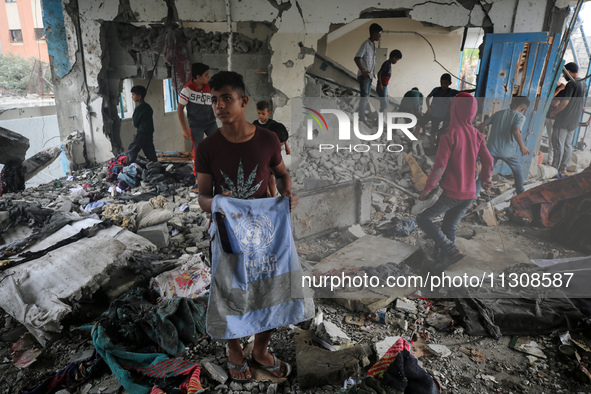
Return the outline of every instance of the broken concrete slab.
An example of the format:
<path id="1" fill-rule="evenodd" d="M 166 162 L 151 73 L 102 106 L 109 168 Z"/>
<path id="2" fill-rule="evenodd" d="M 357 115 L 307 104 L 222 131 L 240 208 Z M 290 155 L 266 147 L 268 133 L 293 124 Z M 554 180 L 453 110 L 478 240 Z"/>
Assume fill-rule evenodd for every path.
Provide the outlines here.
<path id="1" fill-rule="evenodd" d="M 347 334 L 335 324 L 329 321 L 324 321 L 317 327 L 316 333 L 319 337 L 329 342 L 334 345 L 339 344 L 351 343 L 351 340 Z"/>
<path id="2" fill-rule="evenodd" d="M 387 352 L 401 337 L 399 336 L 395 336 L 393 337 L 387 337 L 381 341 L 375 343 L 376 353 L 377 358 L 380 359 L 384 356 Z"/>
<path id="3" fill-rule="evenodd" d="M 370 221 L 371 197 L 371 181 L 351 181 L 321 188 L 311 191 L 304 191 L 299 194 L 299 203 L 292 216 L 293 231 L 294 237 L 298 239 L 321 234 L 336 228 L 344 228 L 358 223 L 362 224 Z M 337 215 L 334 207 L 339 207 Z"/>
<path id="4" fill-rule="evenodd" d="M 3 127 L 0 127 L 0 164 L 6 164 L 14 160 L 20 162 L 24 161 L 26 153 L 30 146 L 28 138 L 25 137 L 20 134 L 14 132 Z"/>
<path id="5" fill-rule="evenodd" d="M 406 299 L 401 298 L 397 298 L 394 308 L 400 311 L 412 313 L 416 313 L 418 311 L 415 305 L 410 301 Z"/>
<path id="6" fill-rule="evenodd" d="M 321 272 L 346 268 L 358 268 L 362 266 L 377 267 L 383 264 L 391 262 L 397 264 L 402 262 L 408 259 L 420 250 L 417 247 L 391 239 L 369 235 L 365 235 L 331 255 L 325 258 L 315 266 L 315 269 Z"/>
<path id="7" fill-rule="evenodd" d="M 453 353 L 447 347 L 443 345 L 433 344 L 428 344 L 428 349 L 434 354 L 439 357 L 447 357 L 451 355 Z"/>
<path id="8" fill-rule="evenodd" d="M 426 321 L 428 325 L 435 328 L 436 330 L 441 331 L 446 329 L 452 326 L 454 322 L 449 314 L 445 314 L 434 312 L 430 312 L 427 316 Z"/>
<path id="9" fill-rule="evenodd" d="M 367 234 L 365 232 L 359 224 L 355 224 L 357 225 L 350 226 L 345 232 L 345 236 L 348 237 L 352 237 L 356 239 L 361 238 Z"/>
<path id="10" fill-rule="evenodd" d="M 162 223 L 157 225 L 146 227 L 138 230 L 137 235 L 141 236 L 160 248 L 168 246 L 169 242 L 169 231 L 168 227 L 166 223 Z"/>
<path id="11" fill-rule="evenodd" d="M 507 268 L 520 263 L 532 265 L 531 261 L 525 253 L 509 239 L 503 237 L 506 252 L 503 251 L 503 247 L 497 231 L 494 227 L 479 229 L 474 237 L 470 240 L 459 237 L 455 240 L 458 247 L 466 256 L 459 262 L 446 269 L 446 273 L 450 275 L 464 274 L 465 273 L 470 276 L 475 275 L 481 277 L 483 272 L 490 273 L 500 273 Z"/>
<path id="12" fill-rule="evenodd" d="M 361 345 L 356 345 L 352 347 L 332 352 L 328 350 L 322 349 L 313 345 L 313 333 L 309 331 L 296 331 L 295 336 L 295 342 L 298 380 L 301 389 L 305 389 L 318 386 L 323 386 L 327 384 L 340 384 L 351 376 L 359 372 L 370 363 L 369 358 L 371 355 L 371 351 Z"/>
<path id="13" fill-rule="evenodd" d="M 86 296 L 92 294 L 111 279 L 109 274 L 114 268 L 125 265 L 132 254 L 156 250 L 155 246 L 143 238 L 116 226 L 100 231 L 93 238 L 85 238 L 57 249 L 39 258 L 1 272 L 0 279 L 3 284 L 0 288 L 0 307 L 26 327 L 43 346 L 61 329 L 61 320 L 73 310 L 68 303 L 80 300 Z M 26 250 L 30 251 L 41 250 L 79 232 L 80 228 L 89 227 L 101 221 L 93 219 L 85 219 L 66 226 Z"/>
<path id="14" fill-rule="evenodd" d="M 370 235 L 365 235 L 333 254 L 327 257 L 313 267 L 316 272 L 326 273 L 330 271 L 337 272 L 344 270 L 365 267 L 377 268 L 385 264 L 398 264 L 415 258 L 418 254 L 419 248 L 414 246 L 391 239 L 383 238 Z M 393 302 L 395 298 L 410 294 L 414 291 L 414 287 L 392 287 L 388 288 L 379 286 L 371 289 L 361 289 L 357 291 L 337 292 L 329 294 L 339 303 L 352 311 L 371 312 L 386 306 Z"/>
<path id="15" fill-rule="evenodd" d="M 547 165 L 541 164 L 535 164 L 530 167 L 529 178 L 532 179 L 549 179 L 553 178 L 557 175 L 558 171 L 555 167 Z"/>
<path id="16" fill-rule="evenodd" d="M 23 163 L 23 168 L 25 175 L 25 181 L 29 180 L 38 174 L 44 169 L 46 168 L 58 158 L 62 152 L 60 147 L 53 147 L 39 152 L 27 159 Z"/>
<path id="17" fill-rule="evenodd" d="M 223 384 L 227 381 L 229 377 L 225 370 L 221 367 L 213 363 L 209 362 L 204 362 L 203 366 L 208 376 L 221 384 Z"/>
<path id="18" fill-rule="evenodd" d="M 584 169 L 588 167 L 591 163 L 591 152 L 587 150 L 578 150 L 573 152 L 572 153 L 570 163 L 570 164 L 574 165 L 576 169 Z"/>

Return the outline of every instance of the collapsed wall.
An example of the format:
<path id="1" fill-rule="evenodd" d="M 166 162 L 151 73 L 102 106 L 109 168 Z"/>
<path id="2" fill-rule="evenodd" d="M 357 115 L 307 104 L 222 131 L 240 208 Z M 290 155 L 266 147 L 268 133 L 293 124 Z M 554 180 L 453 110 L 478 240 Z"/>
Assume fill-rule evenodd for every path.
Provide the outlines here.
<path id="1" fill-rule="evenodd" d="M 118 122 L 114 112 L 116 94 L 120 91 L 120 76 L 146 76 L 145 71 L 155 64 L 154 42 L 127 32 L 120 37 L 118 27 L 107 24 L 134 24 L 151 27 L 140 27 L 153 39 L 161 35 L 165 25 L 178 32 L 187 32 L 185 25 L 198 22 L 235 27 L 242 23 L 245 36 L 252 22 L 269 27 L 268 44 L 256 48 L 268 50 L 267 57 L 262 57 L 269 75 L 257 74 L 247 78 L 247 86 L 265 85 L 264 80 L 274 87 L 268 87 L 275 108 L 274 118 L 286 123 L 291 117 L 290 98 L 304 94 L 306 69 L 313 64 L 318 41 L 327 33 L 332 25 L 345 24 L 359 18 L 372 18 L 387 17 L 392 11 L 403 12 L 414 20 L 430 24 L 454 28 L 471 26 L 484 27 L 486 32 L 503 33 L 522 31 L 538 31 L 561 28 L 567 2 L 549 0 L 543 5 L 511 0 L 490 2 L 481 0 L 461 1 L 435 1 L 399 0 L 385 8 L 379 0 L 372 0 L 361 3 L 330 1 L 320 3 L 307 0 L 280 3 L 263 0 L 245 2 L 232 0 L 225 5 L 221 2 L 196 3 L 191 0 L 168 0 L 164 2 L 151 2 L 108 0 L 69 1 L 49 0 L 43 2 L 45 25 L 55 32 L 64 31 L 61 35 L 48 35 L 48 45 L 52 60 L 58 118 L 63 139 L 73 132 L 84 132 L 86 145 L 86 162 L 103 162 L 121 148 L 117 130 Z M 219 63 L 211 68 L 228 69 L 228 55 L 222 52 L 230 36 L 221 34 L 212 38 L 213 44 L 201 45 L 198 31 L 186 34 L 187 55 L 191 61 L 217 62 L 207 56 L 219 57 Z M 253 47 L 247 40 L 238 40 L 231 48 L 236 50 L 230 61 L 236 72 L 242 63 L 240 56 L 250 56 Z M 163 63 L 156 67 L 155 74 L 160 77 L 169 76 L 169 71 Z M 143 45 L 142 56 L 135 57 L 128 53 L 136 45 Z M 123 62 L 111 52 L 124 53 Z"/>

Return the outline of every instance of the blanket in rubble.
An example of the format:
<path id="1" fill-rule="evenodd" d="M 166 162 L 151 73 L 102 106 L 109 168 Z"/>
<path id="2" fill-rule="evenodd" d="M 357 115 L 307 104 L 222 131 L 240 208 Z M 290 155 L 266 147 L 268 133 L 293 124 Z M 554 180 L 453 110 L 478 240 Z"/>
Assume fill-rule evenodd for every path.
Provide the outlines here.
<path id="1" fill-rule="evenodd" d="M 45 380 L 32 390 L 22 392 L 25 394 L 53 394 L 63 388 L 75 388 L 83 382 L 101 375 L 106 369 L 106 365 L 100 356 L 94 354 L 93 356 L 85 360 L 72 363 L 55 373 L 55 375 Z"/>
<path id="2" fill-rule="evenodd" d="M 371 394 L 438 394 L 440 391 L 432 377 L 422 368 L 418 364 L 417 360 L 412 353 L 411 344 L 403 338 L 400 338 L 386 353 L 368 372 L 366 377 L 362 382 L 351 387 L 348 393 Z"/>
<path id="3" fill-rule="evenodd" d="M 119 342 L 127 345 L 144 346 L 148 344 L 153 344 L 158 346 L 171 356 L 176 356 L 184 350 L 186 345 L 193 343 L 199 334 L 205 334 L 206 298 L 189 299 L 185 298 L 173 298 L 160 305 L 154 304 L 148 301 L 149 295 L 147 291 L 140 289 L 136 289 L 113 301 L 108 309 L 101 318 L 101 324 L 110 336 Z"/>
<path id="4" fill-rule="evenodd" d="M 181 381 L 177 386 L 183 393 L 190 394 L 201 393 L 205 391 L 200 382 L 200 366 L 187 360 L 169 358 L 166 354 L 158 353 L 146 353 L 132 352 L 119 345 L 113 343 L 100 325 L 93 329 L 92 335 L 93 343 L 97 352 L 105 361 L 115 376 L 127 392 L 131 394 L 138 394 L 163 393 L 162 387 L 169 388 L 173 381 L 177 381 L 179 377 Z M 149 384 L 136 383 L 138 376 L 149 379 Z"/>
<path id="5" fill-rule="evenodd" d="M 314 317 L 314 307 L 311 299 L 303 297 L 303 290 L 301 286 L 301 270 L 291 231 L 289 211 L 289 199 L 284 197 L 245 200 L 216 195 L 213 200 L 212 207 L 213 218 L 209 232 L 212 240 L 212 281 L 207 316 L 207 333 L 215 338 L 226 339 L 240 338 L 286 325 L 298 323 Z"/>

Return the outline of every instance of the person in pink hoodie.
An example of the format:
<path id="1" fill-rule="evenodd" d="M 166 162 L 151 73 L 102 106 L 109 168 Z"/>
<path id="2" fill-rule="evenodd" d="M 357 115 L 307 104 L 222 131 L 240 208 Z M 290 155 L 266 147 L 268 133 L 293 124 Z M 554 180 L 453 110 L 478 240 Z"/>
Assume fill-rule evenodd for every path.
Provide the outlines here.
<path id="1" fill-rule="evenodd" d="M 443 190 L 442 194 L 435 204 L 417 216 L 416 222 L 425 233 L 434 240 L 438 249 L 436 263 L 438 267 L 444 268 L 460 260 L 464 255 L 455 244 L 455 237 L 457 225 L 475 198 L 476 189 L 475 174 L 477 158 L 481 160 L 482 168 L 481 172 L 482 186 L 487 191 L 491 186 L 491 177 L 493 170 L 493 159 L 487 148 L 484 136 L 472 124 L 478 109 L 477 101 L 473 96 L 467 93 L 460 93 L 453 100 L 451 105 L 450 122 L 448 129 L 441 137 L 433 168 L 419 197 L 420 200 L 425 200 L 438 183 Z M 433 223 L 433 218 L 445 214 L 440 228 Z"/>

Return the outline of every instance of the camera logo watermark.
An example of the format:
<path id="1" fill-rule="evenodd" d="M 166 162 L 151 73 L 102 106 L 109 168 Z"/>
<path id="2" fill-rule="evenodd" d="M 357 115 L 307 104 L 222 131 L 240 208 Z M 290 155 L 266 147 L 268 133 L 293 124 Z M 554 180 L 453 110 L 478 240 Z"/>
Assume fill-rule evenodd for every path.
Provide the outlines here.
<path id="1" fill-rule="evenodd" d="M 359 153 L 372 151 L 397 153 L 403 151 L 403 145 L 394 143 L 375 143 L 383 137 L 385 131 L 386 141 L 392 141 L 394 132 L 401 131 L 410 141 L 416 141 L 417 139 L 410 130 L 417 124 L 417 120 L 416 116 L 410 113 L 402 112 L 396 112 L 378 113 L 377 129 L 371 134 L 362 133 L 360 129 L 359 116 L 357 112 L 353 113 L 353 120 L 351 123 L 351 116 L 344 111 L 336 109 L 321 109 L 318 111 L 309 107 L 302 107 L 309 112 L 304 112 L 308 117 L 306 125 L 306 139 L 312 142 L 315 138 L 315 130 L 320 133 L 329 131 L 328 124 L 323 114 L 334 115 L 338 123 L 338 143 L 319 143 L 318 148 L 319 152 L 327 151 L 340 152 L 338 151 L 359 152 Z M 353 138 L 361 141 L 374 142 L 374 143 L 366 143 L 354 144 L 350 143 Z M 351 129 L 354 131 L 352 136 Z"/>

